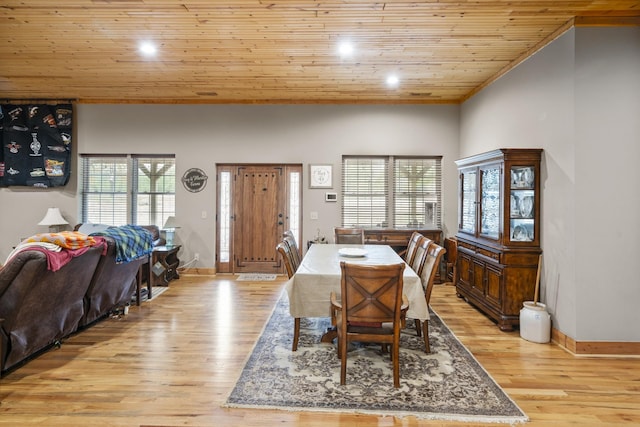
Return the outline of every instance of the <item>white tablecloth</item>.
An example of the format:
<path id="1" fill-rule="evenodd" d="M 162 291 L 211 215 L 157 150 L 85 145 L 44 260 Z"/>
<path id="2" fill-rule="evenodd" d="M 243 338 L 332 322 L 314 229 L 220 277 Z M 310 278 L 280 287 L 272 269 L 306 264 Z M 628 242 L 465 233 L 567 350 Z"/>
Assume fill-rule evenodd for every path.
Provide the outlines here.
<path id="1" fill-rule="evenodd" d="M 330 317 L 330 292 L 334 291 L 340 296 L 341 277 L 340 261 L 372 265 L 404 262 L 400 256 L 388 245 L 353 245 L 313 244 L 309 249 L 295 274 L 285 285 L 290 304 L 290 314 L 294 317 Z M 428 310 L 420 278 L 407 264 L 404 271 L 403 280 L 403 292 L 409 301 L 408 318 L 424 320 L 428 319 Z M 338 250 L 345 247 L 361 248 L 367 251 L 367 255 L 363 257 L 345 257 L 339 255 Z"/>

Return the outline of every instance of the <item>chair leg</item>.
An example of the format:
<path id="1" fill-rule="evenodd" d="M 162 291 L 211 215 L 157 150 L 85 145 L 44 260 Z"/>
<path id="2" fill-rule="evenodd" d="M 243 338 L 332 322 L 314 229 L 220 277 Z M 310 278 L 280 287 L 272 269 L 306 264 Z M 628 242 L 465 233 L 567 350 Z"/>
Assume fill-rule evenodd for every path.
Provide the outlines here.
<path id="1" fill-rule="evenodd" d="M 415 327 L 417 336 L 420 337 L 422 333 L 421 330 L 421 322 L 419 319 L 415 319 Z"/>
<path id="2" fill-rule="evenodd" d="M 292 351 L 297 351 L 300 329 L 300 318 L 295 318 L 294 321 L 294 331 L 292 347 Z"/>
<path id="3" fill-rule="evenodd" d="M 392 351 L 393 373 L 394 385 L 395 389 L 400 387 L 399 374 L 399 342 L 392 344 Z"/>
<path id="4" fill-rule="evenodd" d="M 347 356 L 347 341 L 348 341 L 346 337 L 340 337 L 339 335 L 338 339 L 340 355 L 341 363 L 340 382 L 341 386 L 346 384 L 346 378 Z"/>
<path id="5" fill-rule="evenodd" d="M 423 333 L 425 345 L 425 351 L 426 353 L 430 353 L 429 337 L 428 330 L 428 320 L 425 320 L 423 323 Z"/>

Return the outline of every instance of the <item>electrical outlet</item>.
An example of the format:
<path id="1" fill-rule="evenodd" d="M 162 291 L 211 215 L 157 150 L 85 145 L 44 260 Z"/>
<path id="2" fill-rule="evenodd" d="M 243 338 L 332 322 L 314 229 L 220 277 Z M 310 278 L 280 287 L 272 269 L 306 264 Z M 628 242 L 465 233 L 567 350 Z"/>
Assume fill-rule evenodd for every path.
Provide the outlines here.
<path id="1" fill-rule="evenodd" d="M 199 253 L 195 253 L 194 257 L 195 261 L 199 261 L 200 258 Z"/>

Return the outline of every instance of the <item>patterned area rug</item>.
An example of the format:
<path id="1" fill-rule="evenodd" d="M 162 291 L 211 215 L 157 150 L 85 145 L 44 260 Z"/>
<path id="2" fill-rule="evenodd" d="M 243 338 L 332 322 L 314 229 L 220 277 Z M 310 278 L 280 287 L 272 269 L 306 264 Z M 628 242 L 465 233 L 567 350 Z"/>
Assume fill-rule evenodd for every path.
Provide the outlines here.
<path id="1" fill-rule="evenodd" d="M 379 344 L 355 346 L 349 350 L 346 385 L 341 387 L 339 379 L 340 364 L 335 345 L 320 343 L 320 337 L 329 325 L 329 318 L 302 319 L 299 346 L 296 352 L 290 351 L 293 332 L 293 321 L 288 312 L 288 299 L 284 293 L 276 306 L 225 405 L 231 407 L 337 412 L 350 412 L 397 416 L 401 417 L 411 415 L 421 419 L 448 420 L 472 422 L 507 423 L 527 422 L 528 418 L 522 411 L 502 390 L 435 313 L 431 312 L 430 329 L 431 354 L 425 354 L 422 338 L 416 337 L 414 329 L 407 329 L 402 333 L 400 355 L 400 389 L 393 388 L 392 369 L 388 354 L 381 356 Z"/>
<path id="2" fill-rule="evenodd" d="M 252 273 L 241 273 L 236 280 L 241 281 L 274 281 L 278 275 L 274 274 Z"/>

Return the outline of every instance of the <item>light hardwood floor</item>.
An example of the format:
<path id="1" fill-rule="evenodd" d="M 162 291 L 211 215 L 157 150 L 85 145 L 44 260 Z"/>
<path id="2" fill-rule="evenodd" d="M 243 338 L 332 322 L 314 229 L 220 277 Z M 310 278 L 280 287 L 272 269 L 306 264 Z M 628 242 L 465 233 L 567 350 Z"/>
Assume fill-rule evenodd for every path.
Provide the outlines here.
<path id="1" fill-rule="evenodd" d="M 230 409 L 221 408 L 283 288 L 283 281 L 257 283 L 232 281 L 230 276 L 183 276 L 163 294 L 139 307 L 132 307 L 128 315 L 119 319 L 107 319 L 89 329 L 66 340 L 60 349 L 53 349 L 0 379 L 0 425 L 21 426 L 263 426 L 286 425 L 315 426 L 473 426 L 482 424 L 420 421 L 410 417 L 401 420 L 365 415 Z M 530 343 L 520 338 L 518 332 L 504 333 L 477 311 L 456 297 L 453 286 L 438 285 L 433 289 L 432 306 L 493 377 L 531 419 L 530 426 L 585 426 L 640 425 L 640 359 L 618 358 L 574 357 L 555 345 Z"/>

